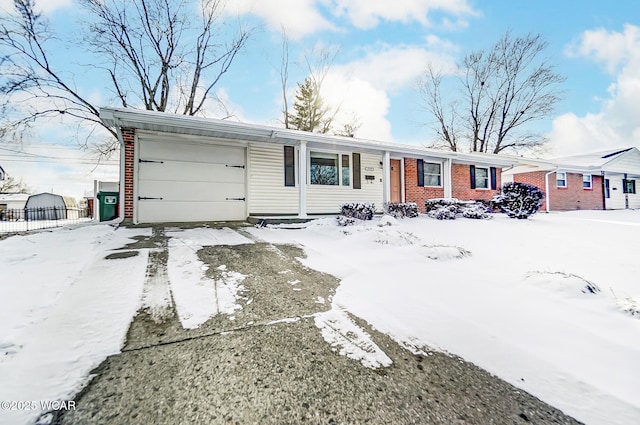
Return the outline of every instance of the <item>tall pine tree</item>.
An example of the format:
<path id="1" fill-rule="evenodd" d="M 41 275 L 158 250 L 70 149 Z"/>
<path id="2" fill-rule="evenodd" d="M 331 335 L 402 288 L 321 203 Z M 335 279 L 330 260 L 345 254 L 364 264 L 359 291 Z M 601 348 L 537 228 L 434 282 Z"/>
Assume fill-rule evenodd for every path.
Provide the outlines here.
<path id="1" fill-rule="evenodd" d="M 295 96 L 295 101 L 293 105 L 294 113 L 288 113 L 289 128 L 300 130 L 325 134 L 330 131 L 333 120 L 333 116 L 329 116 L 329 108 L 324 105 L 324 102 L 319 92 L 319 87 L 312 78 L 308 77 L 301 83 L 297 83 L 298 87 Z"/>

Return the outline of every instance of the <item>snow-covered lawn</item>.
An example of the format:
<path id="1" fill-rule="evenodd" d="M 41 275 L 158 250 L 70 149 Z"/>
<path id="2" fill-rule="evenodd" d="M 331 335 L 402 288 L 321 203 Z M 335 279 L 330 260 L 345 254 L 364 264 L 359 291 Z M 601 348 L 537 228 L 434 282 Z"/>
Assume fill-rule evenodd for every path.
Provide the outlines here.
<path id="1" fill-rule="evenodd" d="M 640 423 L 640 233 L 640 211 L 580 211 L 565 213 L 539 214 L 528 220 L 514 220 L 498 214 L 491 220 L 458 219 L 454 221 L 440 221 L 424 217 L 400 220 L 389 226 L 377 226 L 378 220 L 345 227 L 336 226 L 334 218 L 318 220 L 298 230 L 272 228 L 250 229 L 254 235 L 272 242 L 302 244 L 309 257 L 303 262 L 310 267 L 339 276 L 341 283 L 332 302 L 335 311 L 346 310 L 363 318 L 410 349 L 417 350 L 426 345 L 459 355 L 588 424 L 636 424 Z M 370 359 L 362 364 L 385 364 L 383 356 L 373 348 Z M 328 320 L 319 315 L 315 321 L 326 333 Z"/>
<path id="2" fill-rule="evenodd" d="M 110 250 L 122 247 L 135 235 L 150 234 L 150 229 L 116 229 L 107 225 L 87 225 L 73 229 L 59 228 L 52 231 L 12 237 L 0 241 L 0 400 L 3 404 L 0 410 L 0 424 L 25 424 L 34 421 L 41 411 L 49 410 L 44 403 L 51 401 L 69 401 L 84 386 L 91 370 L 99 365 L 107 356 L 120 351 L 131 320 L 139 306 L 147 259 L 146 250 L 135 257 L 113 260 L 104 259 Z"/>
<path id="3" fill-rule="evenodd" d="M 315 322 L 325 339 L 339 351 L 369 367 L 387 367 L 392 361 L 348 316 L 347 311 L 364 319 L 411 350 L 420 351 L 425 345 L 459 355 L 586 423 L 634 425 L 640 423 L 640 235 L 640 211 L 582 212 L 539 214 L 528 220 L 513 220 L 497 214 L 492 220 L 379 219 L 346 227 L 337 226 L 334 218 L 316 220 L 297 229 L 247 228 L 257 237 L 273 243 L 294 243 L 304 246 L 306 266 L 338 276 L 342 280 L 329 311 L 314 315 Z M 136 257 L 107 260 L 105 256 L 138 236 L 151 236 L 151 229 L 118 229 L 98 223 L 0 239 L 0 401 L 20 402 L 70 400 L 87 381 L 91 370 L 122 347 L 129 323 L 139 308 L 160 309 L 174 306 L 184 328 L 195 328 L 215 314 L 235 312 L 244 277 L 224 265 L 205 265 L 196 255 L 201 246 L 252 243 L 231 229 L 168 229 L 168 260 L 162 273 L 145 279 L 149 249 L 141 249 Z M 28 424 L 47 408 L 40 403 L 31 410 L 0 410 L 0 424 Z M 207 278 L 207 267 L 218 267 L 217 280 Z"/>

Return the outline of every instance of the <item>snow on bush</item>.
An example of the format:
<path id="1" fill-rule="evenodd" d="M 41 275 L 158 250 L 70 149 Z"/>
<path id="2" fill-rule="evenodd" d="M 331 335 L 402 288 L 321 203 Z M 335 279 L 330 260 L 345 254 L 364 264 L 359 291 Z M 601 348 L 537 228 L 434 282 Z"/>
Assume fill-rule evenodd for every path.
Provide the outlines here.
<path id="1" fill-rule="evenodd" d="M 361 220 L 371 220 L 375 212 L 375 207 L 373 203 L 345 203 L 340 206 L 340 214 L 341 216 L 353 218 Z"/>
<path id="2" fill-rule="evenodd" d="M 416 203 L 411 202 L 407 203 L 385 203 L 385 209 L 386 213 L 393 217 L 400 218 L 408 217 L 409 218 L 413 218 L 418 217 L 418 208 Z"/>
<path id="3" fill-rule="evenodd" d="M 462 217 L 474 219 L 487 219 L 492 217 L 490 210 L 481 202 L 477 201 L 462 201 L 455 198 L 446 199 L 444 198 L 430 199 L 425 201 L 425 209 L 428 216 L 440 220 L 452 220 L 458 217 Z"/>
<path id="4" fill-rule="evenodd" d="M 424 245 L 419 248 L 419 252 L 426 257 L 433 260 L 442 260 L 461 259 L 470 256 L 472 253 L 463 248 L 455 246 L 441 245 Z"/>
<path id="5" fill-rule="evenodd" d="M 623 298 L 616 298 L 616 303 L 619 309 L 625 313 L 626 313 L 633 317 L 640 319 L 640 300 L 634 298 L 628 297 Z"/>
<path id="6" fill-rule="evenodd" d="M 571 273 L 555 272 L 543 272 L 535 271 L 527 273 L 526 278 L 529 281 L 541 286 L 546 286 L 558 289 L 563 292 L 574 293 L 578 291 L 584 294 L 590 294 L 595 295 L 601 292 L 600 288 L 594 283 L 577 275 Z"/>
<path id="7" fill-rule="evenodd" d="M 400 225 L 396 218 L 390 215 L 385 215 L 379 220 L 378 225 L 379 227 L 392 226 Z"/>
<path id="8" fill-rule="evenodd" d="M 340 226 L 349 226 L 355 224 L 356 221 L 357 220 L 351 217 L 346 217 L 341 215 L 341 216 L 336 217 L 337 224 Z"/>
<path id="9" fill-rule="evenodd" d="M 509 182 L 502 185 L 501 193 L 495 196 L 491 202 L 510 217 L 520 219 L 526 219 L 537 212 L 541 206 L 544 194 L 538 187 L 524 183 L 514 182 Z"/>

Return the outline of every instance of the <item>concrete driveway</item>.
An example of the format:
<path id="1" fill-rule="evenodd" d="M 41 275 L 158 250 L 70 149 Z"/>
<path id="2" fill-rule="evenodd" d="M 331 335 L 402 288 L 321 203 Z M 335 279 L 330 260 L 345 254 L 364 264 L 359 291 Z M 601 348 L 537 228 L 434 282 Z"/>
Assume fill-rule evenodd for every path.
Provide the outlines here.
<path id="1" fill-rule="evenodd" d="M 140 311 L 132 324 L 122 353 L 108 358 L 95 372 L 92 381 L 76 398 L 76 411 L 57 412 L 54 424 L 340 424 L 574 424 L 579 423 L 550 406 L 461 359 L 426 349 L 424 355 L 414 355 L 357 318 L 351 317 L 394 362 L 391 366 L 372 369 L 341 354 L 324 339 L 315 322 L 317 314 L 331 309 L 331 297 L 340 282 L 336 278 L 304 267 L 296 258 L 305 257 L 302 247 L 256 242 L 252 244 L 205 247 L 198 252 L 199 259 L 210 266 L 207 272 L 215 279 L 220 264 L 245 275 L 242 308 L 232 316 L 219 314 L 195 330 L 183 330 L 175 312 L 170 312 L 161 320 L 154 320 L 146 311 Z M 157 226 L 151 239 L 129 246 L 128 250 L 154 246 L 147 270 L 147 284 L 166 278 L 167 246 L 164 227 Z"/>

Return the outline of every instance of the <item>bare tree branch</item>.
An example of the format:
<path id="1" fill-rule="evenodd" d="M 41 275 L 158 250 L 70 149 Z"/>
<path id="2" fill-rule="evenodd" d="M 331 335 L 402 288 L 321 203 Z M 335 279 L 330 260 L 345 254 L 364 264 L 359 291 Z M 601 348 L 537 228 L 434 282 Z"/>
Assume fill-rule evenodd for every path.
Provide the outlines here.
<path id="1" fill-rule="evenodd" d="M 226 0 L 197 0 L 200 7 L 199 19 L 193 0 L 76 0 L 87 12 L 86 33 L 78 47 L 94 55 L 97 61 L 87 66 L 94 72 L 104 73 L 106 89 L 124 107 L 141 106 L 147 110 L 174 111 L 189 115 L 203 113 L 208 99 L 217 100 L 214 88 L 228 71 L 237 55 L 246 44 L 251 31 L 240 27 L 234 38 L 228 44 L 224 42 L 225 24 L 222 11 Z M 49 43 L 54 39 L 48 28 L 46 20 L 34 11 L 34 0 L 13 0 L 17 14 L 9 15 L 0 22 L 0 110 L 3 114 L 0 125 L 0 136 L 8 137 L 26 129 L 41 118 L 62 115 L 74 117 L 92 126 L 104 126 L 99 118 L 99 107 L 91 102 L 74 83 L 73 76 L 54 66 L 50 56 Z M 115 130 L 105 127 L 113 137 L 96 147 L 100 155 L 108 155 L 118 147 Z"/>
<path id="2" fill-rule="evenodd" d="M 458 77 L 459 97 L 466 107 L 461 109 L 454 107 L 455 101 L 446 96 L 440 88 L 444 77 L 440 74 L 436 75 L 429 68 L 420 85 L 419 90 L 428 110 L 435 118 L 437 125 L 435 130 L 444 145 L 453 150 L 460 150 L 460 143 L 451 143 L 451 134 L 454 130 L 466 143 L 470 151 L 499 153 L 505 150 L 515 151 L 540 147 L 546 142 L 546 138 L 527 130 L 527 124 L 546 118 L 553 113 L 554 107 L 561 98 L 560 84 L 566 79 L 554 71 L 552 65 L 542 57 L 548 45 L 540 35 L 512 36 L 511 32 L 507 32 L 489 49 L 468 53 L 464 58 L 460 67 L 463 73 Z M 451 107 L 450 111 L 444 108 L 445 103 Z"/>

